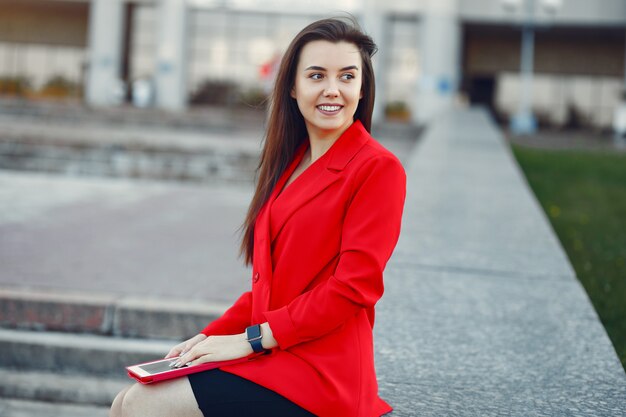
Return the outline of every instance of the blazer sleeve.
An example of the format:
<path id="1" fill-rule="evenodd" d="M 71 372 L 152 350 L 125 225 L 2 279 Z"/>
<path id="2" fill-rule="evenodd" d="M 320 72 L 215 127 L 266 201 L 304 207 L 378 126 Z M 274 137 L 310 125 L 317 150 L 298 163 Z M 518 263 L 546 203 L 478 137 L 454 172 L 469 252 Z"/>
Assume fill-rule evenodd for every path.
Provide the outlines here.
<path id="1" fill-rule="evenodd" d="M 297 297 L 284 307 L 263 313 L 280 348 L 285 349 L 297 344 L 315 339 L 335 329 L 363 308 L 373 307 L 383 293 L 383 270 L 393 251 L 399 237 L 406 190 L 406 174 L 400 162 L 393 155 L 378 155 L 365 162 L 355 175 L 353 196 L 348 206 L 342 229 L 342 238 L 338 263 L 333 275 L 327 280 Z"/>
<path id="2" fill-rule="evenodd" d="M 227 335 L 241 333 L 243 329 L 250 325 L 252 308 L 252 292 L 248 291 L 243 293 L 227 311 L 223 315 L 206 326 L 201 332 L 207 336 L 212 335 Z"/>

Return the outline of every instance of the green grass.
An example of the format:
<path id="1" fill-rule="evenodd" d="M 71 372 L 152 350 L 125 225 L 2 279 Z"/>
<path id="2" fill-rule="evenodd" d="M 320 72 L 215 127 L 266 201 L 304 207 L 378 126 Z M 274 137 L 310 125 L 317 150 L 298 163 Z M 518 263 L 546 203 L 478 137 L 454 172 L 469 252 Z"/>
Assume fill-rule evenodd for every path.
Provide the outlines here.
<path id="1" fill-rule="evenodd" d="M 587 292 L 626 370 L 626 154 L 611 153 L 595 151 L 551 150 L 530 148 L 512 145 L 513 152 L 524 172 L 530 185 L 550 220 L 579 278 Z"/>

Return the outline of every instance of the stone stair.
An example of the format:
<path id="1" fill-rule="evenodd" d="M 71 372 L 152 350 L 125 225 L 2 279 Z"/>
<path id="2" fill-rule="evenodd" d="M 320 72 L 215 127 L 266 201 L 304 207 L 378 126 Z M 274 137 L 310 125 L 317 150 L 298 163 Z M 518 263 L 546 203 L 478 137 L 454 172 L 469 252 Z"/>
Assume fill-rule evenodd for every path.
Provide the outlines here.
<path id="1" fill-rule="evenodd" d="M 94 416 L 105 415 L 115 395 L 125 386 L 132 382 L 126 375 L 125 366 L 163 357 L 178 340 L 191 336 L 223 311 L 223 306 L 206 304 L 166 302 L 162 300 L 117 300 L 112 297 L 100 295 L 68 295 L 4 289 L 0 294 L 0 416 Z"/>
<path id="2" fill-rule="evenodd" d="M 37 401 L 6 399 L 0 398 L 0 416 L 5 417 L 76 417 L 104 417 L 108 416 L 109 407 L 91 406 L 61 403 L 48 403 Z"/>

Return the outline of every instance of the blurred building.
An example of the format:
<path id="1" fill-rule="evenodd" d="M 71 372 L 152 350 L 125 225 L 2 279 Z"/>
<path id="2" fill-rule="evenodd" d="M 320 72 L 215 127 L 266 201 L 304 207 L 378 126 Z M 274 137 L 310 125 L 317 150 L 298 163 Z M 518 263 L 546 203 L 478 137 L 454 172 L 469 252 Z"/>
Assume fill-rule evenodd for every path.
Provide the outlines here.
<path id="1" fill-rule="evenodd" d="M 270 88 L 275 64 L 292 37 L 310 21 L 346 11 L 356 16 L 381 47 L 375 62 L 377 77 L 377 99 L 376 118 L 410 118 L 420 123 L 460 98 L 490 106 L 503 120 L 516 110 L 520 94 L 520 38 L 525 16 L 524 6 L 513 7 L 516 0 L 301 0 L 41 0 L 0 0 L 0 86 L 0 91 L 48 91 L 49 95 L 60 89 L 72 90 L 93 105 L 107 106 L 131 99 L 133 87 L 157 107 L 179 111 L 194 103 L 258 102 Z M 624 91 L 626 75 L 626 0 L 528 0 L 534 3 L 535 46 L 533 110 L 541 122 L 557 125 L 587 124 L 607 128 Z"/>

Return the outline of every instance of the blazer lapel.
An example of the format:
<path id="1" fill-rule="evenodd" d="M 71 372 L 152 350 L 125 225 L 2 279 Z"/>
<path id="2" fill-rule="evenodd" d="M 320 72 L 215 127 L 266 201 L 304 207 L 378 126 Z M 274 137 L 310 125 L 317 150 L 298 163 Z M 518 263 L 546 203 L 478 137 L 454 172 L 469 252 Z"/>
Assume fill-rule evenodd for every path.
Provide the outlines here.
<path id="1" fill-rule="evenodd" d="M 284 224 L 294 212 L 341 178 L 341 172 L 367 142 L 370 136 L 360 122 L 356 120 L 333 145 L 322 158 L 326 157 L 317 173 L 310 178 L 303 178 L 306 183 L 291 184 L 279 197 L 286 200 L 280 203 L 283 208 L 274 220 L 279 222 L 277 230 L 281 229 Z M 256 293 L 261 297 L 254 302 L 257 303 L 259 313 L 268 310 L 270 305 L 271 289 L 273 270 L 271 252 L 270 215 L 273 205 L 284 185 L 295 169 L 299 158 L 307 147 L 303 145 L 288 168 L 278 181 L 267 202 L 262 209 L 257 218 L 255 226 L 255 236 L 253 260 L 256 271 L 260 276 Z M 253 318 L 260 320 L 260 316 Z"/>
<path id="2" fill-rule="evenodd" d="M 321 158 L 321 166 L 307 168 L 309 169 L 316 168 L 310 172 L 304 171 L 297 180 L 301 180 L 290 185 L 278 196 L 275 192 L 272 199 L 272 205 L 277 198 L 281 200 L 279 207 L 272 211 L 274 227 L 277 232 L 272 237 L 272 241 L 279 234 L 286 221 L 290 218 L 293 213 L 313 199 L 335 182 L 341 178 L 341 173 L 345 167 L 365 144 L 369 140 L 370 135 L 358 120 L 350 126 Z M 278 184 L 274 191 L 282 189 L 290 173 L 282 184 Z M 268 221 L 268 231 L 270 226 Z"/>

